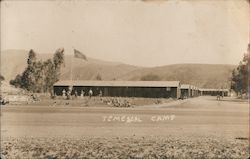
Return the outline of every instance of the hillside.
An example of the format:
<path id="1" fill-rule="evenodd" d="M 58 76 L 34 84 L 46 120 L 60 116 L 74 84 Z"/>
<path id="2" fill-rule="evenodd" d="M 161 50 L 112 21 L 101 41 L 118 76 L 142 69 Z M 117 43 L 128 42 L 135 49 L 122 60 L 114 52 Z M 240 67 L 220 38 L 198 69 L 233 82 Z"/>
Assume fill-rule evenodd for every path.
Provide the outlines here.
<path id="1" fill-rule="evenodd" d="M 109 62 L 91 58 L 88 58 L 88 62 L 81 59 L 71 58 L 73 57 L 69 55 L 65 55 L 65 65 L 62 69 L 61 80 L 67 80 L 71 79 L 71 66 L 72 68 L 72 80 L 95 80 L 98 73 L 102 78 L 102 80 L 139 80 L 146 75 L 151 74 L 159 76 L 159 80 L 179 80 L 183 83 L 187 83 L 195 85 L 199 87 L 208 88 L 218 88 L 225 87 L 230 85 L 229 79 L 232 71 L 236 66 L 232 65 L 208 64 L 181 64 L 169 65 L 158 67 L 147 68 L 134 66 L 121 63 L 113 62 Z M 14 78 L 17 74 L 22 72 L 26 66 L 26 62 L 28 51 L 22 50 L 8 50 L 1 53 L 1 72 L 7 81 Z M 48 58 L 52 57 L 52 54 L 38 54 L 38 59 L 44 60 Z"/>
<path id="2" fill-rule="evenodd" d="M 65 65 L 62 69 L 62 74 L 61 79 L 70 79 L 71 66 L 73 67 L 72 76 L 73 79 L 81 79 L 86 80 L 95 79 L 98 74 L 100 74 L 103 80 L 112 80 L 124 75 L 139 68 L 139 67 L 129 65 L 121 63 L 115 62 L 104 61 L 88 57 L 88 61 L 83 61 L 85 60 L 75 58 L 74 59 L 72 55 L 65 55 Z M 8 81 L 14 78 L 18 74 L 23 72 L 27 65 L 26 61 L 28 56 L 28 51 L 24 50 L 8 50 L 1 52 L 1 73 L 4 77 L 6 81 Z M 37 54 L 38 60 L 42 60 L 42 61 L 52 57 L 54 55 L 52 54 L 48 54 L 44 53 L 42 54 Z"/>
<path id="3" fill-rule="evenodd" d="M 176 64 L 174 65 L 169 65 L 160 67 L 148 68 L 143 68 L 130 72 L 126 75 L 122 77 L 122 80 L 140 80 L 141 78 L 142 77 L 146 75 L 151 74 L 159 76 L 161 80 L 178 80 L 182 82 L 180 83 L 186 83 L 198 86 L 198 87 L 207 88 L 217 88 L 226 87 L 230 86 L 230 82 L 229 80 L 231 76 L 232 71 L 236 66 L 232 65 L 214 64 Z"/>

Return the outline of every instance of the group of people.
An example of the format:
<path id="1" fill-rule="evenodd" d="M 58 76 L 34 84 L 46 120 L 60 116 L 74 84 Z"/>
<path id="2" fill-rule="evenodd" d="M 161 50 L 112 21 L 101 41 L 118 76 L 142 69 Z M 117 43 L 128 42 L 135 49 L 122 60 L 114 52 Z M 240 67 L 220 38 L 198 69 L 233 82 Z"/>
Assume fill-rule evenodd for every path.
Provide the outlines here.
<path id="1" fill-rule="evenodd" d="M 77 90 L 74 90 L 74 91 L 70 89 L 67 91 L 64 89 L 63 88 L 62 95 L 64 99 L 66 98 L 67 99 L 71 99 L 73 95 L 74 96 L 75 96 L 76 99 L 79 95 Z M 92 94 L 94 94 L 92 89 L 91 88 L 88 92 L 89 99 L 90 98 L 94 95 Z M 85 95 L 85 94 L 84 90 L 81 90 L 80 96 L 82 99 Z M 102 96 L 102 92 L 100 89 L 99 96 Z"/>

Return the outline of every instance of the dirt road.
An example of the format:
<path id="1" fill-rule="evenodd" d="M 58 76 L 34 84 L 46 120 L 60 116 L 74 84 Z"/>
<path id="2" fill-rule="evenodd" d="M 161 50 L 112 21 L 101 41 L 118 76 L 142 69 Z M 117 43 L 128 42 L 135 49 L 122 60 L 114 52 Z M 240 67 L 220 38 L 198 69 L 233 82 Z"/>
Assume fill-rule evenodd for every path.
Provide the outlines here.
<path id="1" fill-rule="evenodd" d="M 171 105 L 154 108 L 154 106 L 144 108 L 122 108 L 78 107 L 68 107 L 28 106 L 6 106 L 2 108 L 1 124 L 2 128 L 1 133 L 4 136 L 78 136 L 112 136 L 149 135 L 149 136 L 156 135 L 164 136 L 165 135 L 198 135 L 204 136 L 208 135 L 225 136 L 231 136 L 231 138 L 248 136 L 249 112 L 248 104 L 244 102 L 233 101 L 229 99 L 225 99 L 224 101 L 217 101 L 212 97 L 200 97 L 186 100 L 179 105 L 170 106 Z M 173 120 L 169 119 L 171 115 L 175 115 Z M 141 121 L 136 121 L 137 118 Z M 121 118 L 126 118 L 122 120 Z"/>
<path id="2" fill-rule="evenodd" d="M 73 138 L 77 139 L 84 138 L 88 138 L 91 140 L 94 138 L 106 138 L 138 138 L 176 138 L 185 141 L 191 141 L 202 140 L 198 142 L 208 139 L 222 141 L 226 144 L 238 142 L 246 149 L 244 155 L 246 155 L 249 133 L 249 103 L 229 98 L 225 98 L 221 101 L 217 101 L 214 97 L 197 97 L 199 98 L 188 99 L 177 103 L 164 105 L 129 108 L 120 108 L 98 107 L 91 106 L 87 107 L 76 107 L 58 106 L 54 107 L 48 106 L 4 106 L 1 111 L 1 133 L 3 141 L 15 138 L 55 138 L 59 139 L 64 138 Z M 237 141 L 243 139 L 245 141 Z"/>

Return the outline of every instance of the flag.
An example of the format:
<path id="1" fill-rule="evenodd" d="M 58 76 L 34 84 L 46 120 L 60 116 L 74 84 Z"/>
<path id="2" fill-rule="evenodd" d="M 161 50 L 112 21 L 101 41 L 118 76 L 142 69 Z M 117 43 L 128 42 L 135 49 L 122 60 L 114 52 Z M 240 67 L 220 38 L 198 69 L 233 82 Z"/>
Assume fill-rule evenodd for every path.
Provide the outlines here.
<path id="1" fill-rule="evenodd" d="M 87 57 L 82 53 L 79 51 L 75 49 L 74 50 L 74 57 L 77 58 L 83 59 L 87 61 Z"/>

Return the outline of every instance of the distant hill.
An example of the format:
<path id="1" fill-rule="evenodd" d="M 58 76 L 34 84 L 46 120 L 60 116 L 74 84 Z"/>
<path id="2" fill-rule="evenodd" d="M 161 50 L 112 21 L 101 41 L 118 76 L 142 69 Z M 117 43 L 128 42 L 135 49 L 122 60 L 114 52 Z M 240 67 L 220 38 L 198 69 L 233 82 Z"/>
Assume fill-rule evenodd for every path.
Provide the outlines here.
<path id="1" fill-rule="evenodd" d="M 74 59 L 72 55 L 65 55 L 65 64 L 61 71 L 62 72 L 61 79 L 70 79 L 71 71 L 71 66 L 73 67 L 72 72 L 73 76 L 71 77 L 74 79 L 91 80 L 95 79 L 99 73 L 103 80 L 112 80 L 124 75 L 139 68 L 139 67 L 134 66 L 121 63 L 115 62 L 104 61 L 88 57 L 88 61 L 83 61 L 85 60 L 75 58 Z M 27 66 L 27 62 L 28 52 L 27 50 L 7 50 L 2 52 L 1 53 L 1 73 L 4 77 L 6 82 L 7 81 L 11 81 L 10 80 L 15 78 L 16 75 L 22 73 Z M 48 54 L 44 53 L 42 54 L 37 54 L 38 60 L 45 60 L 53 57 L 53 54 Z"/>
<path id="2" fill-rule="evenodd" d="M 62 69 L 61 80 L 69 80 L 71 77 L 71 69 L 72 71 L 72 80 L 95 80 L 98 73 L 102 78 L 102 80 L 140 80 L 144 76 L 151 74 L 159 76 L 159 80 L 178 80 L 182 83 L 186 83 L 195 85 L 199 87 L 208 88 L 219 88 L 231 85 L 230 84 L 229 79 L 231 75 L 232 70 L 237 66 L 233 65 L 213 64 L 181 64 L 169 65 L 158 67 L 139 67 L 121 63 L 104 61 L 88 57 L 88 61 L 83 60 L 74 58 L 70 55 L 65 55 L 65 65 Z M 25 68 L 27 66 L 26 62 L 28 54 L 28 51 L 24 50 L 9 50 L 1 52 L 1 74 L 5 77 L 5 81 L 8 81 L 14 78 L 17 74 L 22 72 Z M 53 56 L 53 54 L 38 54 L 38 59 L 44 60 Z"/>
<path id="3" fill-rule="evenodd" d="M 28 51 L 24 50 L 8 50 L 1 52 L 1 74 L 4 76 L 5 80 L 5 81 L 9 81 L 9 80 L 14 78 L 17 74 L 22 73 L 26 66 L 26 61 L 28 53 Z"/>
<path id="4" fill-rule="evenodd" d="M 232 70 L 237 66 L 233 65 L 213 64 L 177 64 L 173 65 L 168 65 L 159 67 L 147 68 L 143 68 L 130 72 L 126 75 L 122 77 L 122 80 L 140 80 L 143 76 L 151 74 L 156 75 L 160 77 L 160 80 L 178 80 L 182 83 L 185 83 L 195 85 L 199 87 L 206 88 L 215 88 L 228 87 L 230 86 L 230 82 L 229 80 L 231 76 L 232 72 Z"/>
<path id="5" fill-rule="evenodd" d="M 71 67 L 73 68 L 72 71 L 72 79 L 77 80 L 95 80 L 98 74 L 101 76 L 102 80 L 110 80 L 119 79 L 120 76 L 124 76 L 130 72 L 137 70 L 139 67 L 134 66 L 120 63 L 102 61 L 96 59 L 88 58 L 88 61 L 85 61 L 82 59 L 73 58 L 73 60 L 70 59 L 72 59 L 72 56 L 67 56 L 66 58 L 66 62 L 65 67 L 62 68 L 62 70 L 61 79 L 65 80 L 70 79 L 71 75 Z M 73 62 L 71 66 L 71 61 L 74 61 Z"/>

